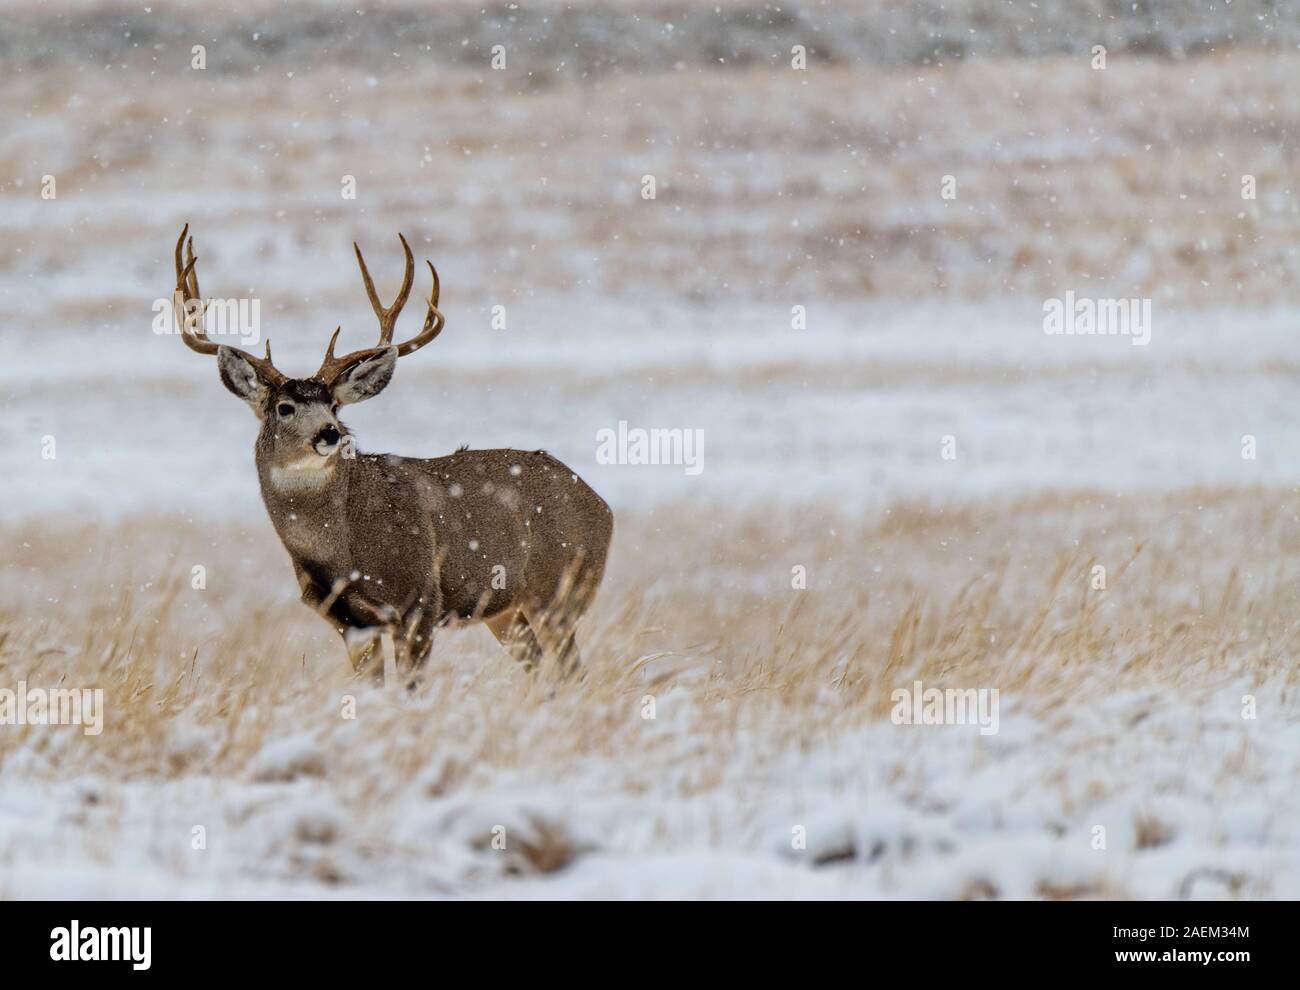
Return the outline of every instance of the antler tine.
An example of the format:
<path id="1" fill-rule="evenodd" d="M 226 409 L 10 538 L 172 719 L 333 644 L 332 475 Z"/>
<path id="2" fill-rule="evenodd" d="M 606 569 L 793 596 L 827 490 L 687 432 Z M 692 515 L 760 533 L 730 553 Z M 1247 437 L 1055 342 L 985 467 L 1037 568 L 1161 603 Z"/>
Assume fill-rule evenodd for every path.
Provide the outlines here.
<path id="1" fill-rule="evenodd" d="M 195 272 L 196 258 L 193 253 L 191 238 L 189 242 L 188 258 L 182 259 L 188 233 L 188 224 L 186 224 L 175 246 L 174 257 L 177 281 L 173 297 L 173 306 L 184 342 L 192 349 L 200 353 L 217 354 L 218 345 L 210 341 L 204 333 L 202 315 L 192 316 L 189 312 L 191 302 L 198 297 L 197 278 Z"/>
<path id="2" fill-rule="evenodd" d="M 203 312 L 205 315 L 211 300 L 203 300 L 199 287 L 197 276 L 197 269 L 193 264 L 196 260 L 193 250 L 192 237 L 187 238 L 187 256 L 190 267 L 190 272 L 189 287 L 193 298 L 201 300 Z"/>
<path id="3" fill-rule="evenodd" d="M 341 331 L 341 326 L 336 326 L 336 330 L 334 331 L 328 344 L 325 359 L 327 363 L 334 360 L 334 348 Z"/>
<path id="4" fill-rule="evenodd" d="M 174 257 L 177 276 L 176 288 L 172 296 L 174 309 L 183 340 L 193 351 L 210 355 L 217 354 L 221 346 L 208 338 L 203 327 L 203 315 L 208 307 L 200 297 L 196 267 L 197 259 L 193 252 L 192 238 L 187 239 L 189 227 L 186 223 L 175 246 Z M 270 343 L 268 338 L 265 358 L 260 358 L 237 347 L 229 348 L 242 355 L 259 370 L 269 383 L 281 383 L 287 378 L 274 367 L 271 358 Z M 186 311 L 193 300 L 200 301 L 199 312 L 191 317 Z M 182 251 L 184 247 L 186 257 L 182 264 Z"/>
<path id="5" fill-rule="evenodd" d="M 398 356 L 404 356 L 421 348 L 438 336 L 445 325 L 445 316 L 436 308 L 440 297 L 440 280 L 432 263 L 426 260 L 432 277 L 432 290 L 427 302 L 428 308 L 422 328 L 419 334 L 398 346 Z"/>
<path id="6" fill-rule="evenodd" d="M 323 363 L 314 377 L 330 385 L 343 371 L 361 361 L 382 353 L 391 346 L 393 323 L 384 324 L 390 311 L 395 322 L 396 313 L 404 303 L 413 279 L 413 266 L 409 265 L 398 300 L 387 312 L 379 306 L 372 284 L 358 248 L 357 253 L 368 294 L 381 321 L 380 345 L 352 352 L 341 357 L 334 357 L 334 348 L 341 330 L 337 327 L 330 340 Z M 398 356 L 405 356 L 423 347 L 437 336 L 445 325 L 445 318 L 436 305 L 440 297 L 440 281 L 433 263 L 426 261 L 432 276 L 431 296 L 427 299 L 428 309 L 421 331 L 414 337 L 396 346 Z M 401 238 L 409 260 L 411 252 L 405 240 Z"/>
<path id="7" fill-rule="evenodd" d="M 412 252 L 403 235 L 399 232 L 399 236 L 405 255 L 405 266 L 403 280 L 396 299 L 390 307 L 385 308 L 381 303 L 358 244 L 354 241 L 354 249 L 369 300 L 380 324 L 380 334 L 378 346 L 387 346 L 391 341 L 396 320 L 407 300 L 413 283 L 414 265 Z"/>

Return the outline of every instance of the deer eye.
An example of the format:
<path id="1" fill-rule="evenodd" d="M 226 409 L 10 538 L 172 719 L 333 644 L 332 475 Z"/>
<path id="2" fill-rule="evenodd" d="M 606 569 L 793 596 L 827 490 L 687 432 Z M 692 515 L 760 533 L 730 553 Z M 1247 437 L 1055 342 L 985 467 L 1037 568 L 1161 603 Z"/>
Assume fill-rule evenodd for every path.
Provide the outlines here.
<path id="1" fill-rule="evenodd" d="M 287 417 L 292 415 L 295 411 L 295 407 L 291 404 L 286 402 L 278 403 L 277 410 L 277 414 L 282 417 Z"/>

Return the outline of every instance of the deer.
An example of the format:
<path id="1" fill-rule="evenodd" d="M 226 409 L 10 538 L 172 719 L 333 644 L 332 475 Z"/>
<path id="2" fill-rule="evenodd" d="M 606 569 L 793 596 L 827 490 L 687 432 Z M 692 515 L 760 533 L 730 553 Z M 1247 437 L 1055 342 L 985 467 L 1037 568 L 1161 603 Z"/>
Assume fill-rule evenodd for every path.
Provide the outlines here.
<path id="1" fill-rule="evenodd" d="M 613 514 L 604 500 L 564 463 L 543 451 L 461 448 L 450 455 L 425 459 L 359 451 L 351 431 L 339 417 L 340 408 L 375 397 L 390 384 L 398 361 L 433 342 L 444 328 L 438 271 L 428 262 L 433 284 L 422 329 L 410 339 L 393 344 L 395 325 L 413 286 L 414 258 L 404 235 L 405 272 L 394 303 L 383 307 L 358 244 L 353 244 L 364 287 L 380 326 L 377 344 L 336 357 L 341 324 L 330 338 L 321 367 L 308 378 L 289 378 L 274 366 L 268 337 L 264 357 L 209 339 L 203 325 L 206 306 L 200 294 L 192 237 L 186 224 L 175 246 L 176 288 L 171 299 L 182 340 L 192 351 L 215 357 L 221 383 L 251 408 L 261 423 L 253 451 L 261 495 L 271 522 L 292 563 L 303 603 L 322 616 L 343 639 L 354 675 L 384 682 L 382 637 L 391 635 L 395 667 L 411 685 L 431 653 L 435 629 L 480 621 L 527 671 L 549 663 L 565 681 L 583 670 L 575 632 L 602 579 L 613 529 Z"/>

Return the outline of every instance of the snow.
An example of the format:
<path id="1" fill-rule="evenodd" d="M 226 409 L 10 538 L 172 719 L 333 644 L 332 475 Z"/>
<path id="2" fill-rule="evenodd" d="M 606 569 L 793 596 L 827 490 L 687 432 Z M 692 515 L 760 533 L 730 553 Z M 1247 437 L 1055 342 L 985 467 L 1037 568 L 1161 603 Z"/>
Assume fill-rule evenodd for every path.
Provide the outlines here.
<path id="1" fill-rule="evenodd" d="M 1300 898 L 1300 715 L 1293 694 L 1300 409 L 1295 400 L 1300 218 L 1294 200 L 1299 14 L 1265 1 L 1118 4 L 1103 17 L 1075 0 L 767 3 L 624 0 L 496 8 L 390 0 L 332 15 L 321 2 L 17 3 L 0 38 L 0 230 L 0 466 L 0 678 L 107 688 L 107 731 L 95 742 L 70 729 L 0 726 L 0 898 Z M 347 680 L 341 645 L 303 609 L 262 505 L 253 468 L 254 416 L 219 383 L 214 361 L 151 329 L 154 302 L 172 289 L 171 247 L 190 221 L 205 293 L 260 302 L 261 330 L 286 373 L 309 375 L 336 324 L 348 350 L 376 333 L 350 251 L 358 239 L 386 299 L 398 279 L 397 230 L 439 266 L 447 328 L 431 346 L 402 360 L 386 393 L 344 412 L 364 450 L 434 458 L 462 445 L 550 450 L 608 499 L 619 523 L 581 694 L 523 679 L 481 629 L 439 638 L 431 681 L 412 693 Z M 863 652 L 868 685 L 911 683 L 877 614 L 906 617 L 909 602 L 987 636 L 988 686 L 1002 684 L 998 727 L 901 725 L 844 701 L 842 683 Z M 998 624 L 1078 597 L 1077 573 L 1095 557 L 1110 568 L 1095 627 L 1062 625 L 1059 655 L 1017 655 Z M 1150 300 L 1152 340 L 1045 335 L 1044 301 L 1066 294 Z M 702 431 L 703 468 L 600 463 L 598 437 L 618 427 Z M 1005 571 L 989 616 L 958 593 Z M 804 601 L 791 594 L 791 565 L 809 565 Z M 505 42 L 511 70 L 488 69 L 487 51 Z M 211 565 L 203 594 L 188 586 L 193 561 Z M 808 46 L 808 71 L 787 68 L 792 44 Z M 190 46 L 203 40 L 210 68 L 190 70 Z M 1108 47 L 1105 72 L 1089 67 L 1092 44 Z M 657 200 L 639 198 L 642 175 L 657 177 Z M 58 176 L 58 198 L 41 198 L 43 175 Z M 340 198 L 341 176 L 357 179 L 358 199 Z M 1049 593 L 1053 563 L 1074 569 Z"/>
<path id="2" fill-rule="evenodd" d="M 1300 425 L 1290 377 L 1296 312 L 1281 308 L 1249 314 L 1156 310 L 1152 343 L 1139 349 L 1122 337 L 1045 336 L 1036 306 L 931 305 L 863 313 L 859 308 L 826 304 L 802 332 L 772 309 L 657 308 L 648 312 L 568 299 L 533 306 L 529 328 L 496 333 L 449 303 L 449 328 L 430 348 L 404 359 L 386 393 L 344 413 L 364 449 L 431 458 L 460 446 L 549 449 L 620 507 L 686 497 L 715 501 L 852 499 L 866 509 L 904 498 L 1006 497 L 1032 490 L 1171 491 L 1199 484 L 1300 484 L 1300 462 L 1283 455 Z M 249 521 L 262 513 L 251 459 L 257 421 L 218 381 L 215 362 L 143 327 L 106 348 L 69 352 L 65 341 L 19 336 L 0 378 L 11 413 L 0 454 L 30 469 L 12 474 L 0 518 L 19 519 L 32 511 L 82 511 L 109 518 L 162 505 L 197 516 Z M 599 464 L 597 435 L 622 421 L 634 428 L 703 430 L 703 469 L 697 476 L 677 466 Z M 279 365 L 302 376 L 314 369 L 325 340 L 273 333 Z M 944 436 L 956 438 L 956 460 L 939 456 Z M 1256 460 L 1241 457 L 1246 434 L 1257 438 Z M 57 440 L 57 459 L 41 458 L 45 435 Z M 120 377 L 132 380 L 129 397 L 108 383 Z"/>
<path id="3" fill-rule="evenodd" d="M 300 895 L 304 877 L 327 878 L 311 896 L 451 897 L 686 897 L 949 898 L 965 896 L 1036 897 L 1050 889 L 1129 897 L 1223 896 L 1224 878 L 1233 878 L 1233 895 L 1292 898 L 1300 894 L 1300 808 L 1290 780 L 1300 748 L 1300 728 L 1257 727 L 1238 717 L 1240 688 L 1227 687 L 1191 702 L 1165 703 L 1142 733 L 1122 729 L 1152 699 L 1136 694 L 1066 718 L 1006 717 L 997 737 L 980 737 L 972 726 L 925 730 L 882 723 L 837 733 L 813 748 L 730 748 L 721 787 L 683 792 L 677 754 L 648 747 L 638 766 L 600 757 L 572 766 L 536 766 L 475 781 L 443 797 L 426 775 L 381 803 L 365 803 L 357 781 L 327 769 L 353 740 L 344 728 L 319 732 L 319 744 L 291 735 L 268 741 L 248 777 L 236 780 L 187 776 L 167 781 L 47 780 L 6 787 L 0 800 L 0 850 L 23 848 L 0 885 L 4 897 L 162 896 L 188 898 Z M 523 848 L 546 845 L 548 834 L 566 868 L 540 871 Z M 1167 824 L 1156 849 L 1135 849 L 1139 817 Z M 1266 783 L 1233 770 L 1234 753 L 1271 772 Z M 467 758 L 450 737 L 438 743 L 444 759 Z M 206 849 L 191 849 L 191 829 L 206 826 Z M 1105 849 L 1094 848 L 1095 827 L 1106 828 Z M 307 776 L 278 771 L 306 766 Z M 673 706 L 693 703 L 673 692 Z M 505 848 L 491 846 L 501 828 Z"/>

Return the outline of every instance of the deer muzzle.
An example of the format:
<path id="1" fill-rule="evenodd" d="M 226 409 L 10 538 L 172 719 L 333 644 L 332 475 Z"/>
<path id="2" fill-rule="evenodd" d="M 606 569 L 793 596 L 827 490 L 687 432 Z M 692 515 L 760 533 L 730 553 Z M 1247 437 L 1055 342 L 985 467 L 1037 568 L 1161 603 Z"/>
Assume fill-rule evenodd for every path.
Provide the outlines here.
<path id="1" fill-rule="evenodd" d="M 320 456 L 327 456 L 333 453 L 338 447 L 342 439 L 339 429 L 333 424 L 328 424 L 320 430 L 313 442 L 313 447 Z"/>

